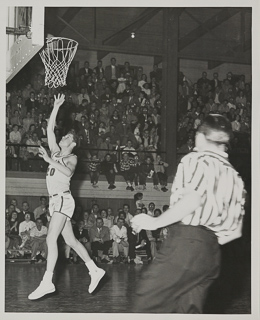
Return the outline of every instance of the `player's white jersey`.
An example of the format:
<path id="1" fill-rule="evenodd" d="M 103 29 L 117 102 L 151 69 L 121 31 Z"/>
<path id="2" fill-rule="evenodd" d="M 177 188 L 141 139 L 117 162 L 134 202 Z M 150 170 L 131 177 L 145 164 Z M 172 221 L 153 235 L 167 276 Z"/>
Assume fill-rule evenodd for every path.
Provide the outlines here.
<path id="1" fill-rule="evenodd" d="M 67 176 L 51 165 L 48 166 L 46 177 L 46 182 L 49 195 L 53 195 L 62 192 L 70 190 L 70 184 L 71 176 Z M 75 156 L 76 158 L 76 155 L 71 154 L 64 156 L 60 156 L 58 151 L 53 154 L 52 157 L 53 160 L 65 166 L 66 166 L 64 159 L 69 157 L 71 156 Z"/>

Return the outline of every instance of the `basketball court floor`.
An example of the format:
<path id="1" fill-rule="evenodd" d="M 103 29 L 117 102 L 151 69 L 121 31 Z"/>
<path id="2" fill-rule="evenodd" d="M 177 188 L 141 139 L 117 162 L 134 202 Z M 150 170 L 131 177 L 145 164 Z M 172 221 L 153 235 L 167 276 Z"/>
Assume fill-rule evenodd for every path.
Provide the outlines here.
<path id="1" fill-rule="evenodd" d="M 84 264 L 76 264 L 66 265 L 59 263 L 56 268 L 54 279 L 57 291 L 54 293 L 35 301 L 30 301 L 27 297 L 38 285 L 45 270 L 45 264 L 32 265 L 27 263 L 7 263 L 5 269 L 5 312 L 10 313 L 26 313 L 30 312 L 45 313 L 131 313 L 136 287 L 138 283 L 142 272 L 150 266 L 146 263 L 142 265 L 110 264 L 100 266 L 107 272 L 106 278 L 101 283 L 94 294 L 89 294 L 87 290 L 90 280 L 87 270 Z M 207 302 L 205 308 L 205 313 L 210 314 L 251 314 L 251 281 L 250 258 L 237 259 L 234 257 L 227 258 L 228 254 L 224 252 L 224 261 L 220 277 L 210 290 Z"/>

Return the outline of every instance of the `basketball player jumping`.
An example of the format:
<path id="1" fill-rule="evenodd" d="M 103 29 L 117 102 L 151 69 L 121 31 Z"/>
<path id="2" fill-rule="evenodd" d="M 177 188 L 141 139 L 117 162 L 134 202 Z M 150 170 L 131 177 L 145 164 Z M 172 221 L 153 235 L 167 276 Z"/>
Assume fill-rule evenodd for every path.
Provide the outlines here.
<path id="1" fill-rule="evenodd" d="M 43 147 L 39 148 L 40 155 L 49 165 L 46 178 L 47 187 L 49 194 L 49 206 L 51 217 L 47 238 L 48 253 L 47 260 L 47 267 L 42 280 L 38 288 L 29 295 L 27 299 L 35 300 L 40 298 L 47 294 L 55 291 L 55 287 L 52 280 L 54 270 L 58 256 L 58 252 L 57 241 L 58 237 L 61 233 L 66 243 L 81 257 L 89 271 L 91 279 L 88 291 L 91 293 L 95 290 L 99 282 L 105 274 L 104 270 L 96 266 L 89 256 L 87 251 L 81 243 L 75 238 L 72 227 L 71 220 L 75 207 L 75 203 L 70 191 L 70 181 L 76 167 L 77 161 L 77 156 L 71 153 L 77 142 L 76 137 L 74 133 L 70 132 L 62 138 L 58 146 L 56 142 L 54 131 L 56 117 L 60 106 L 64 103 L 65 96 L 59 94 L 55 99 L 54 106 L 49 121 L 47 129 L 48 144 L 51 152 L 51 158 Z"/>
<path id="2" fill-rule="evenodd" d="M 153 230 L 170 225 L 168 237 L 140 282 L 133 312 L 160 313 L 203 313 L 203 307 L 208 289 L 219 274 L 220 268 L 220 251 L 219 244 L 224 244 L 241 236 L 244 211 L 245 193 L 243 181 L 229 162 L 225 150 L 230 138 L 232 131 L 230 122 L 222 116 L 214 114 L 207 116 L 197 132 L 195 141 L 197 152 L 192 152 L 184 157 L 179 165 L 172 188 L 172 194 L 170 198 L 170 208 L 160 216 L 156 218 L 142 214 L 135 217 L 131 220 L 132 228 L 138 232 L 142 229 Z"/>

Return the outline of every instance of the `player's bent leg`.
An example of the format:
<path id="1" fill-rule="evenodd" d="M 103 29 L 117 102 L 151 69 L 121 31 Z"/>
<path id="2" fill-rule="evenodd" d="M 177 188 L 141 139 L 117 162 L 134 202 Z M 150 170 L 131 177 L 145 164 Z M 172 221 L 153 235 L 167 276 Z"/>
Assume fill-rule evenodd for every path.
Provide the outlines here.
<path id="1" fill-rule="evenodd" d="M 62 231 L 62 237 L 63 235 L 65 241 L 81 258 L 85 263 L 88 269 L 89 269 L 89 273 L 91 278 L 91 281 L 89 287 L 89 293 L 91 293 L 94 291 L 105 274 L 105 271 L 102 269 L 97 267 L 96 265 L 90 257 L 85 247 L 75 238 L 70 220 L 68 220 L 65 225 Z"/>
<path id="2" fill-rule="evenodd" d="M 46 240 L 48 249 L 47 265 L 45 273 L 43 279 L 37 289 L 31 293 L 27 298 L 31 300 L 35 300 L 55 291 L 55 287 L 52 281 L 53 273 L 55 265 L 57 260 L 58 254 L 57 239 L 63 228 L 66 221 L 66 216 L 58 212 L 54 212 L 49 227 L 47 238 Z"/>

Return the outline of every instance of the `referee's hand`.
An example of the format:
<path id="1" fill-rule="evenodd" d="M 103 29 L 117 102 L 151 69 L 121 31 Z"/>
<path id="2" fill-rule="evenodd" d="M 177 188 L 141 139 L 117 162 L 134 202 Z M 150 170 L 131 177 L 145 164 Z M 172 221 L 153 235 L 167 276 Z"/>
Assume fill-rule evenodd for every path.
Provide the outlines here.
<path id="1" fill-rule="evenodd" d="M 145 230 L 155 230 L 157 229 L 156 222 L 156 218 L 150 216 L 146 214 L 139 214 L 132 218 L 132 219 L 130 223 L 133 230 L 137 233 L 139 233 L 142 229 Z"/>

